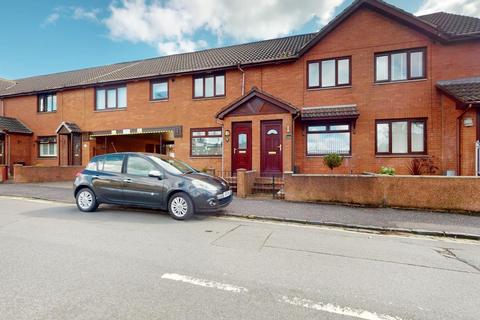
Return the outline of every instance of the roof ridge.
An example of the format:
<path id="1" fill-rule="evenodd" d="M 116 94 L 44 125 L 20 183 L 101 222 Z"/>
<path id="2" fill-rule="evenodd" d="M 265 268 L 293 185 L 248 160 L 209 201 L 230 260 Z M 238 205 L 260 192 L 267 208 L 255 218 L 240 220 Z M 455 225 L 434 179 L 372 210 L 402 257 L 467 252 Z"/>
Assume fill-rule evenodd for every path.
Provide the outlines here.
<path id="1" fill-rule="evenodd" d="M 448 12 L 442 11 L 437 11 L 439 12 L 435 12 L 423 15 L 418 16 L 416 16 L 420 18 L 421 17 L 436 15 L 443 14 L 455 16 L 469 18 L 480 20 L 480 18 L 478 17 L 461 14 Z"/>

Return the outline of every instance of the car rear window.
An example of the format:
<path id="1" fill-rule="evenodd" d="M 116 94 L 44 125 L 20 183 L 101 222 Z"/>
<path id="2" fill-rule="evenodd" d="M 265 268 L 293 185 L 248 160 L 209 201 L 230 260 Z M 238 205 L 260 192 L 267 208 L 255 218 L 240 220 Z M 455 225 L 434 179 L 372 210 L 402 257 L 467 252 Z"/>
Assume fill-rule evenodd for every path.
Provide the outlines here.
<path id="1" fill-rule="evenodd" d="M 117 173 L 121 173 L 123 164 L 124 155 L 118 154 L 111 154 L 105 156 L 105 160 L 103 166 L 103 171 L 108 172 Z"/>

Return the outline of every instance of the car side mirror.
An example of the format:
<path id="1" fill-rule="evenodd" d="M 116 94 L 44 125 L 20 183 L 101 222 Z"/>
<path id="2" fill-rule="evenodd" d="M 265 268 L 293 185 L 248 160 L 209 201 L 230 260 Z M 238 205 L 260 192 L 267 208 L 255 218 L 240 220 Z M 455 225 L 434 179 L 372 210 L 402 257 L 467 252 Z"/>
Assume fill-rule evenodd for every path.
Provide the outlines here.
<path id="1" fill-rule="evenodd" d="M 160 180 L 162 180 L 164 177 L 162 172 L 158 170 L 153 170 L 149 172 L 148 176 L 150 177 L 154 177 Z"/>

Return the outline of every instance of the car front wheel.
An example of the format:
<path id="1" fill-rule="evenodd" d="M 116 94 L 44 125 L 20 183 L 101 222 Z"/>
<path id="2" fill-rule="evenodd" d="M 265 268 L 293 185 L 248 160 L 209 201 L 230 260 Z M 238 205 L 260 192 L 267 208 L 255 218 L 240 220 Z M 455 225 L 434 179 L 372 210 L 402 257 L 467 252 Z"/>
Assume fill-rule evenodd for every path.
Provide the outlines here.
<path id="1" fill-rule="evenodd" d="M 175 219 L 178 220 L 186 220 L 192 217 L 194 213 L 194 209 L 192 201 L 188 195 L 182 192 L 174 194 L 169 200 L 168 207 L 169 214 Z"/>
<path id="2" fill-rule="evenodd" d="M 77 208 L 83 212 L 91 212 L 95 211 L 98 207 L 99 205 L 95 195 L 91 189 L 87 188 L 83 188 L 77 193 L 76 200 Z"/>

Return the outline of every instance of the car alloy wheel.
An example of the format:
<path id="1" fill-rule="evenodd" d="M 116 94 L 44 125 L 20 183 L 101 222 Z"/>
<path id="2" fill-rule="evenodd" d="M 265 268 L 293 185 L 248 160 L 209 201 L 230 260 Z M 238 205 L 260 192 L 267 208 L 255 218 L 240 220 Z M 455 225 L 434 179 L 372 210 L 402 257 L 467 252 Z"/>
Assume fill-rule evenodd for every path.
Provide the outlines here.
<path id="1" fill-rule="evenodd" d="M 178 196 L 172 200 L 170 205 L 172 213 L 177 217 L 183 217 L 187 214 L 188 210 L 188 204 L 186 200 L 182 197 Z"/>
<path id="2" fill-rule="evenodd" d="M 83 188 L 83 189 L 79 191 L 76 197 L 76 200 L 77 206 L 81 211 L 86 212 L 90 212 L 94 211 L 98 208 L 98 204 L 97 200 L 93 191 L 87 188 Z"/>

